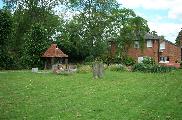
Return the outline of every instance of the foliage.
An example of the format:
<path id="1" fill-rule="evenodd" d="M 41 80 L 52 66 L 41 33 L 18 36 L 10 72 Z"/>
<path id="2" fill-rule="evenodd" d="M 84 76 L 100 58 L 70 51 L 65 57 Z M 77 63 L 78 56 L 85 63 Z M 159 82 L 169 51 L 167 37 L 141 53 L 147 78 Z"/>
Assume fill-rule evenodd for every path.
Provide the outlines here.
<path id="1" fill-rule="evenodd" d="M 21 8 L 26 9 L 24 8 L 29 8 L 38 7 L 36 6 L 41 7 L 45 9 L 50 10 L 51 10 L 55 8 L 55 6 L 59 4 L 59 2 L 63 2 L 66 0 L 50 0 L 52 1 L 44 0 L 2 0 L 6 5 L 5 7 L 9 9 L 12 9 L 13 10 L 17 8 Z"/>
<path id="2" fill-rule="evenodd" d="M 13 26 L 13 22 L 11 13 L 7 10 L 0 9 L 0 69 L 10 69 L 15 67 L 13 59 L 9 52 L 10 52 L 9 50 L 11 42 L 11 38 Z"/>
<path id="3" fill-rule="evenodd" d="M 122 62 L 122 58 L 120 57 L 115 57 L 114 59 L 114 63 L 119 64 L 123 63 Z"/>
<path id="4" fill-rule="evenodd" d="M 29 64 L 34 64 L 34 62 L 36 66 L 43 61 L 39 59 L 37 52 L 36 55 L 38 57 L 33 60 L 31 55 L 34 55 L 30 51 L 30 55 L 24 54 L 31 50 L 24 50 L 25 46 L 29 46 L 30 39 L 35 39 L 30 37 L 31 36 L 32 26 L 38 24 L 46 31 L 46 35 L 50 42 L 56 41 L 58 45 L 63 51 L 64 53 L 68 54 L 71 62 L 81 62 L 85 60 L 89 62 L 94 60 L 99 56 L 105 62 L 109 63 L 110 61 L 107 51 L 108 51 L 108 40 L 114 40 L 119 45 L 118 50 L 120 52 L 126 52 L 128 47 L 132 44 L 135 39 L 142 41 L 144 34 L 148 30 L 147 21 L 140 17 L 135 14 L 133 10 L 127 9 L 120 6 L 116 0 L 51 0 L 53 1 L 45 0 L 3 0 L 5 3 L 5 8 L 12 12 L 13 26 L 12 31 L 13 29 L 12 35 L 8 35 L 11 39 L 10 50 L 11 58 L 13 58 L 15 63 L 19 65 L 23 64 L 23 67 L 30 67 L 27 62 L 32 62 Z M 75 13 L 69 18 L 64 14 L 61 13 L 61 16 L 56 15 L 55 9 L 56 10 L 59 4 L 61 10 L 65 8 L 68 12 Z M 119 63 L 120 61 L 111 60 L 111 61 Z M 46 42 L 45 39 L 41 39 L 43 43 Z M 41 49 L 45 46 L 40 46 Z M 28 49 L 29 47 L 25 48 Z"/>
<path id="5" fill-rule="evenodd" d="M 133 67 L 133 71 L 150 72 L 148 73 L 161 73 L 172 72 L 170 71 L 177 69 L 174 67 L 161 66 L 156 64 L 154 59 L 149 57 L 144 57 L 144 61 L 143 59 L 142 63 L 135 64 Z"/>
<path id="6" fill-rule="evenodd" d="M 85 62 L 93 62 L 94 61 L 94 57 L 95 56 L 91 55 L 85 58 Z"/>
<path id="7" fill-rule="evenodd" d="M 81 73 L 88 73 L 92 71 L 92 67 L 89 65 L 82 65 L 78 67 L 78 71 L 76 72 Z"/>
<path id="8" fill-rule="evenodd" d="M 113 18 L 115 22 L 113 23 L 114 25 L 111 24 L 112 29 L 113 27 L 113 32 L 115 32 L 115 36 L 111 36 L 113 37 L 111 39 L 115 40 L 115 41 L 117 44 L 118 45 L 117 48 L 118 53 L 123 56 L 126 56 L 129 48 L 134 44 L 134 41 L 138 40 L 142 49 L 143 50 L 145 39 L 144 41 L 144 36 L 149 30 L 149 28 L 147 24 L 147 21 L 141 17 L 137 16 L 134 12 L 133 10 L 124 8 L 120 8 L 122 9 L 116 9 L 113 11 L 113 15 L 112 18 Z"/>
<path id="9" fill-rule="evenodd" d="M 125 56 L 127 57 L 123 57 L 122 60 L 122 64 L 126 65 L 127 66 L 132 66 L 137 62 L 131 57 Z"/>
<path id="10" fill-rule="evenodd" d="M 155 65 L 156 64 L 154 59 L 149 57 L 144 57 L 143 61 L 142 62 L 143 64 L 150 65 Z"/>
<path id="11" fill-rule="evenodd" d="M 182 41 L 180 41 L 182 38 L 182 28 L 180 32 L 179 32 L 177 37 L 175 41 L 177 43 L 174 43 L 178 46 L 180 46 L 182 43 L 181 44 Z"/>
<path id="12" fill-rule="evenodd" d="M 11 44 L 9 44 L 10 48 L 9 51 L 14 61 L 20 69 L 26 66 L 23 62 L 24 66 L 20 66 L 22 65 L 22 57 L 25 61 L 25 58 L 30 60 L 26 62 L 31 61 L 31 56 L 26 55 L 24 49 L 24 48 L 27 44 L 28 40 L 30 32 L 35 24 L 40 24 L 46 31 L 47 38 L 51 39 L 48 41 L 52 41 L 56 38 L 54 38 L 58 32 L 58 28 L 60 28 L 61 20 L 61 18 L 57 15 L 55 15 L 54 10 L 53 10 L 58 3 L 60 1 L 56 0 L 52 1 L 42 0 L 4 0 L 5 4 L 5 8 L 12 12 L 12 23 L 13 21 L 12 31 L 13 31 L 11 36 L 9 34 L 9 38 L 11 37 Z M 40 47 L 44 47 L 46 46 L 42 46 Z M 40 62 L 40 59 L 39 61 L 36 62 Z"/>
<path id="13" fill-rule="evenodd" d="M 2 70 L 7 69 L 5 70 L 11 69 L 15 69 L 17 67 L 15 63 L 13 58 L 8 54 L 4 54 L 0 53 L 0 70 Z"/>
<path id="14" fill-rule="evenodd" d="M 109 65 L 108 68 L 110 71 L 125 71 L 125 67 L 121 64 L 111 64 L 113 65 Z"/>
<path id="15" fill-rule="evenodd" d="M 3 52 L 7 51 L 9 42 L 10 42 L 9 39 L 11 36 L 13 26 L 13 22 L 12 17 L 10 12 L 6 10 L 0 9 L 0 48 L 1 52 Z"/>
<path id="16" fill-rule="evenodd" d="M 26 38 L 26 42 L 24 47 L 24 51 L 23 55 L 21 59 L 22 59 L 22 63 L 25 68 L 29 68 L 36 67 L 42 68 L 43 67 L 43 63 L 44 63 L 42 59 L 41 58 L 41 57 L 43 53 L 47 48 L 49 45 L 49 40 L 47 36 L 47 32 L 44 27 L 38 24 L 34 24 L 36 25 L 33 25 L 31 30 L 27 36 L 29 37 Z"/>
<path id="17" fill-rule="evenodd" d="M 76 11 L 74 12 L 79 12 L 79 14 L 77 14 L 69 21 L 65 24 L 64 30 L 62 34 L 62 36 L 64 40 L 60 41 L 61 47 L 63 47 L 71 57 L 71 58 L 84 60 L 88 57 L 93 55 L 94 59 L 102 55 L 107 49 L 107 40 L 105 34 L 107 27 L 111 22 L 110 16 L 112 9 L 114 9 L 117 5 L 115 0 L 100 1 L 96 0 L 90 1 L 85 0 L 79 1 L 81 0 L 75 0 L 71 7 Z"/>
<path id="18" fill-rule="evenodd" d="M 153 65 L 141 63 L 137 63 L 139 64 L 135 64 L 133 67 L 133 71 L 150 72 L 148 73 L 161 73 L 172 72 L 170 71 L 177 69 L 174 67 L 169 67 L 165 66 Z"/>

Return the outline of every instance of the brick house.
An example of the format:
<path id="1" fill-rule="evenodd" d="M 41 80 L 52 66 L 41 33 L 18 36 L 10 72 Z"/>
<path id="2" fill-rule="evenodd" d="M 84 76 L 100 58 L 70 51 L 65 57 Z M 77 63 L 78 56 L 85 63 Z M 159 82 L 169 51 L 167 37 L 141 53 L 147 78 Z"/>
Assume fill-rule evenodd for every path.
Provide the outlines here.
<path id="1" fill-rule="evenodd" d="M 176 62 L 181 60 L 181 48 L 178 46 L 177 46 L 171 42 L 161 38 L 157 36 L 155 36 L 149 33 L 148 32 L 145 36 L 146 43 L 145 41 L 144 46 L 143 52 L 140 48 L 140 46 L 139 41 L 135 41 L 133 46 L 129 49 L 127 55 L 133 58 L 140 63 L 143 59 L 145 57 L 150 57 L 155 59 L 156 63 L 159 63 L 165 65 L 170 65 L 170 64 L 175 66 Z M 117 45 L 113 42 L 111 42 L 111 54 L 114 54 L 116 46 Z"/>

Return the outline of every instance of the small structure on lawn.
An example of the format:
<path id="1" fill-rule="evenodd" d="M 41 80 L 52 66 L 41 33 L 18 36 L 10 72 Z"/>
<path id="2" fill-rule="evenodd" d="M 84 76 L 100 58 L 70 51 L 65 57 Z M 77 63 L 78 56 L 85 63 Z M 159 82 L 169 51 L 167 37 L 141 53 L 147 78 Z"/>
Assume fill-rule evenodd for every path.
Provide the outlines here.
<path id="1" fill-rule="evenodd" d="M 58 47 L 57 44 L 51 44 L 51 45 L 42 56 L 44 59 L 45 57 L 45 67 L 43 68 L 48 69 L 49 69 L 53 66 L 51 65 L 58 64 L 59 64 L 63 62 L 64 59 L 66 64 L 67 64 L 68 60 L 68 55 L 64 54 Z"/>

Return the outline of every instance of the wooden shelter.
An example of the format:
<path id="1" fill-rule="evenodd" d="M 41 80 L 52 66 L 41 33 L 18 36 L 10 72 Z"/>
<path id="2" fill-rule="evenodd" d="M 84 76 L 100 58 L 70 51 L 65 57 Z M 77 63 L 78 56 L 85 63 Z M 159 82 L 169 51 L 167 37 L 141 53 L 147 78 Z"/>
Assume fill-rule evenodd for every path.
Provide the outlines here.
<path id="1" fill-rule="evenodd" d="M 52 65 L 57 64 L 59 64 L 63 62 L 63 58 L 66 60 L 64 61 L 68 61 L 68 55 L 64 54 L 58 47 L 57 44 L 51 44 L 51 45 L 42 56 L 44 59 L 45 57 L 45 69 L 47 69 L 48 67 L 48 69 L 52 67 Z"/>

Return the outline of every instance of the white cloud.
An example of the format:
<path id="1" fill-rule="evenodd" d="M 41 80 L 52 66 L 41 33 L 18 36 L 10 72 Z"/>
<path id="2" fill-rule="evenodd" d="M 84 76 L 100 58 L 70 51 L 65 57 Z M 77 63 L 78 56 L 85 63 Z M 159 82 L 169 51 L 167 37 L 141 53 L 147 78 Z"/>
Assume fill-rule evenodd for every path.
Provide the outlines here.
<path id="1" fill-rule="evenodd" d="M 132 8 L 132 9 L 141 7 L 145 9 L 158 10 L 168 10 L 168 17 L 172 19 L 178 19 L 176 18 L 182 19 L 182 9 L 181 11 L 182 5 L 182 0 L 118 0 L 119 3 L 123 4 L 124 7 Z"/>
<path id="2" fill-rule="evenodd" d="M 171 9 L 168 13 L 168 17 L 172 19 L 182 19 L 182 9 L 181 11 L 182 7 L 178 7 Z M 182 3 L 181 2 L 181 4 L 182 4 Z"/>
<path id="3" fill-rule="evenodd" d="M 169 40 L 174 43 L 179 31 L 181 30 L 181 28 L 182 24 L 168 23 L 162 23 L 149 21 L 148 24 L 151 30 L 153 30 L 158 31 L 156 32 L 160 35 L 164 35 L 167 40 Z"/>
<path id="4" fill-rule="evenodd" d="M 170 19 L 173 19 L 173 21 L 178 20 L 179 22 L 180 18 L 182 21 L 182 0 L 119 0 L 117 1 L 123 5 L 123 7 L 132 8 L 130 9 L 142 8 L 148 10 L 164 10 L 169 14 L 166 16 L 160 16 L 160 13 L 155 13 L 157 14 L 152 16 L 154 17 L 152 19 L 148 17 L 148 16 L 143 13 L 136 13 L 141 16 L 147 20 L 148 20 L 148 24 L 151 30 L 155 30 L 160 35 L 164 35 L 166 39 L 170 40 L 171 42 L 175 42 L 176 36 L 177 38 L 178 33 L 181 29 L 182 27 L 182 23 L 177 24 L 179 23 L 167 22 L 162 22 L 162 20 L 166 20 L 167 18 L 170 22 Z"/>
<path id="5" fill-rule="evenodd" d="M 134 0 L 136 1 L 132 0 L 118 0 L 119 3 L 124 4 L 122 5 L 130 8 L 133 8 L 142 7 L 146 9 L 164 9 L 168 8 L 169 4 L 169 0 Z"/>

